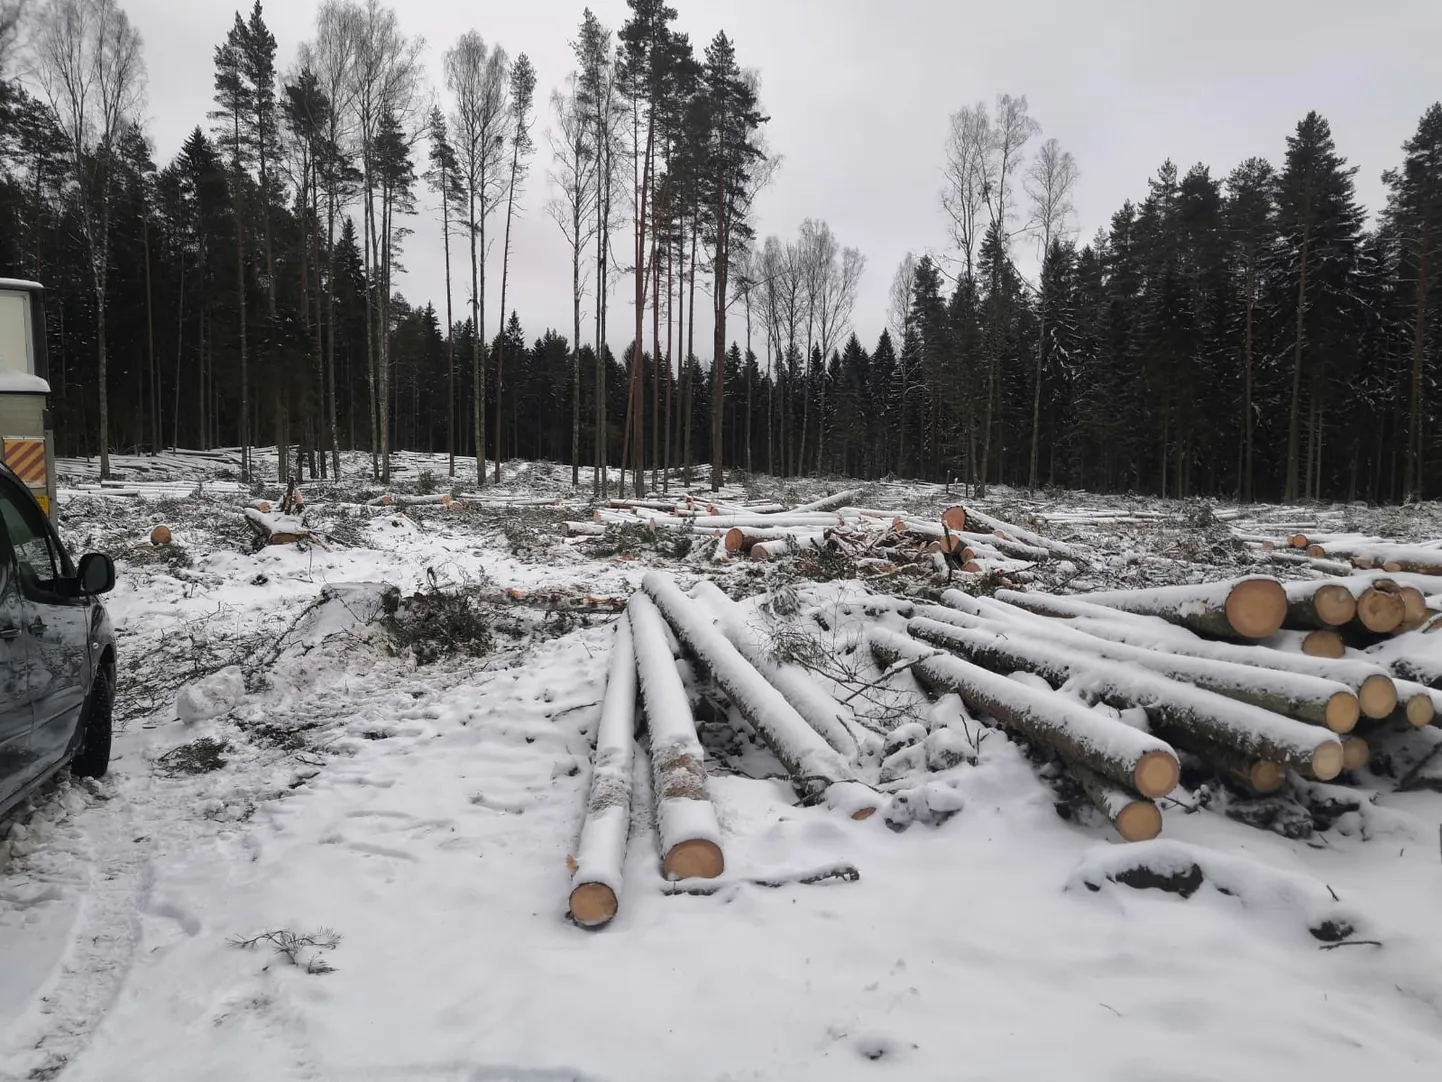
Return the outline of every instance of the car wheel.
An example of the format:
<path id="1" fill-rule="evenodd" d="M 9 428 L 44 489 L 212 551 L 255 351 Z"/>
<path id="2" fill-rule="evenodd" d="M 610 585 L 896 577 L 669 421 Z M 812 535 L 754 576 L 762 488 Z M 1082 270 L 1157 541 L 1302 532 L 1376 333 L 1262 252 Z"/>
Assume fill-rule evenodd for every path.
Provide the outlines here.
<path id="1" fill-rule="evenodd" d="M 97 675 L 84 715 L 81 742 L 71 762 L 71 771 L 75 776 L 97 778 L 106 775 L 110 758 L 112 737 L 113 692 L 110 675 L 103 668 Z"/>

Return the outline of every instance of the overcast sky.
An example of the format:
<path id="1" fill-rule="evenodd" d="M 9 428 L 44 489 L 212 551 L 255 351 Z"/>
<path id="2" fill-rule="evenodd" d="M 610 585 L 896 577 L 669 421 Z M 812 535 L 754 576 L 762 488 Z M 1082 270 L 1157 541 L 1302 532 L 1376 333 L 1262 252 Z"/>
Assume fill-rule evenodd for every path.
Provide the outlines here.
<path id="1" fill-rule="evenodd" d="M 944 251 L 948 240 L 938 201 L 948 118 L 958 107 L 1005 92 L 1027 95 L 1034 118 L 1075 155 L 1080 169 L 1076 229 L 1087 239 L 1126 199 L 1144 196 L 1147 179 L 1168 156 L 1183 170 L 1200 160 L 1222 177 L 1243 158 L 1261 154 L 1280 164 L 1287 135 L 1310 108 L 1328 117 L 1340 152 L 1358 167 L 1359 198 L 1373 211 L 1384 201 L 1380 172 L 1395 165 L 1423 110 L 1442 95 L 1436 49 L 1442 38 L 1442 0 L 1034 0 L 1019 4 L 930 0 L 671 0 L 699 53 L 719 29 L 728 32 L 743 65 L 759 70 L 770 148 L 786 160 L 756 208 L 757 235 L 791 235 L 808 215 L 828 221 L 841 243 L 862 249 L 868 261 L 854 321 L 868 349 L 882 328 L 891 274 L 907 251 Z M 551 325 L 570 335 L 570 251 L 542 208 L 549 196 L 548 97 L 573 68 L 572 41 L 585 0 L 407 0 L 397 6 L 407 32 L 425 37 L 427 66 L 447 108 L 440 72 L 441 55 L 462 32 L 473 28 L 514 55 L 526 51 L 539 71 L 537 150 L 524 217 L 515 230 L 511 295 L 530 339 Z M 148 120 L 160 164 L 168 162 L 211 104 L 213 49 L 231 24 L 236 5 L 218 0 L 120 0 L 144 37 L 149 71 Z M 397 286 L 413 303 L 433 299 L 444 318 L 443 259 L 433 199 L 427 191 L 404 257 L 409 272 Z M 317 3 L 292 0 L 264 5 L 284 72 L 294 63 L 296 45 L 311 34 Z M 612 300 L 613 349 L 628 342 L 626 293 L 618 291 Z M 590 0 L 593 11 L 614 30 L 626 19 L 625 0 Z M 499 257 L 493 252 L 486 325 L 493 334 L 499 309 Z M 697 350 L 704 358 L 710 333 L 697 325 Z M 465 297 L 455 290 L 458 316 Z"/>

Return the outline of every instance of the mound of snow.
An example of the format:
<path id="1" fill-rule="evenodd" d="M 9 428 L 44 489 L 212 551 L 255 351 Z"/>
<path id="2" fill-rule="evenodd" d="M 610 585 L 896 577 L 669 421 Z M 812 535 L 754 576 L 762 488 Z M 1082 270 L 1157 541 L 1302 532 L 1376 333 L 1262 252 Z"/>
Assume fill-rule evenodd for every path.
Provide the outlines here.
<path id="1" fill-rule="evenodd" d="M 1115 883 L 1139 889 L 1160 889 L 1189 898 L 1208 883 L 1222 894 L 1236 897 L 1244 908 L 1256 912 L 1281 914 L 1289 920 L 1301 918 L 1314 938 L 1329 942 L 1349 938 L 1360 924 L 1360 917 L 1342 904 L 1325 884 L 1304 875 L 1272 868 L 1248 857 L 1224 853 L 1176 841 L 1161 839 L 1125 845 L 1103 845 L 1093 848 L 1072 873 L 1066 889 L 1084 888 L 1095 893 Z"/>
<path id="2" fill-rule="evenodd" d="M 176 711 L 178 717 L 183 723 L 191 724 L 219 717 L 231 711 L 239 704 L 245 693 L 243 676 L 239 667 L 232 666 L 221 670 L 203 679 L 184 686 L 177 694 Z"/>

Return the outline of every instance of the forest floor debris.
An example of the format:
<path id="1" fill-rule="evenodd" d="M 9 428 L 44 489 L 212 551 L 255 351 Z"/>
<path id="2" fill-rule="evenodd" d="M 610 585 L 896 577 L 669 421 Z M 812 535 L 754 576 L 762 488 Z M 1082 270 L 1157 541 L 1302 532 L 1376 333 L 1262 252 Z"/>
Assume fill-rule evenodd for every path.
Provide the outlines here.
<path id="1" fill-rule="evenodd" d="M 676 479 L 661 508 L 618 508 L 571 489 L 567 467 L 506 463 L 501 484 L 450 482 L 443 456 L 397 455 L 397 482 L 364 481 L 365 456 L 346 456 L 344 482 L 302 482 L 304 524 L 325 542 L 256 546 L 242 509 L 267 500 L 277 515 L 285 486 L 241 486 L 226 452 L 112 461 L 123 477 L 103 487 L 91 463 L 62 462 L 61 527 L 74 547 L 117 556 L 121 582 L 109 601 L 121 645 L 121 693 L 112 775 L 98 784 L 58 783 L 7 829 L 0 843 L 0 1079 L 62 1068 L 66 1079 L 412 1077 L 842 1079 L 876 1071 L 877 1049 L 917 1078 L 954 1075 L 956 1018 L 968 1020 L 967 1058 L 987 1078 L 1150 1078 L 1160 1048 L 1220 1073 L 1429 1078 L 1442 1047 L 1442 959 L 1432 934 L 1442 728 L 1361 715 L 1352 732 L 1303 726 L 1322 745 L 1360 733 L 1369 763 L 1325 783 L 1282 773 L 1281 789 L 1260 796 L 1238 783 L 1229 755 L 1204 741 L 1176 747 L 1180 784 L 1150 805 L 1160 814 L 1162 838 L 1125 845 L 1113 825 L 1138 803 L 1115 779 L 1068 762 L 1040 740 L 990 723 L 915 663 L 879 665 L 866 634 L 1035 620 L 1087 635 L 1105 658 L 1142 624 L 1143 646 L 1214 643 L 1157 616 L 1024 615 L 1012 593 L 1068 599 L 1077 592 L 1190 586 L 1270 575 L 1288 583 L 1320 582 L 1344 559 L 1281 543 L 1311 535 L 1413 546 L 1442 536 L 1442 508 L 1256 507 L 996 489 L 980 499 L 956 486 L 745 479 L 714 494 Z M 638 742 L 623 820 L 593 880 L 620 888 L 609 930 L 594 934 L 564 920 L 583 820 L 616 805 L 592 789 L 613 641 L 649 572 L 671 576 L 683 596 L 661 591 L 705 656 L 726 655 L 724 691 L 674 631 L 657 630 L 699 749 L 725 870 L 667 883 L 659 834 L 685 841 L 686 821 L 658 823 L 650 752 Z M 274 965 L 272 954 L 230 945 L 283 929 L 335 928 L 346 934 L 335 972 Z M 1407 665 L 1410 681 L 1427 675 L 1433 636 L 1418 627 L 1399 636 L 1342 626 L 1358 665 Z M 656 518 L 803 517 L 782 539 L 647 525 Z M 1138 712 L 1092 701 L 1099 687 L 1078 682 L 1067 692 L 1103 725 L 1149 724 Z M 837 523 L 840 544 L 807 517 L 853 507 L 885 513 Z M 1265 649 L 1304 676 L 1313 658 L 1284 636 Z M 1143 866 L 1192 893 L 1125 888 Z M 787 542 L 765 560 L 731 552 L 724 541 Z M 1015 530 L 945 523 L 955 504 Z M 1001 679 L 1044 699 L 1037 673 Z M 748 672 L 780 691 L 792 714 L 758 691 Z M 170 544 L 151 545 L 151 531 L 169 527 Z"/>

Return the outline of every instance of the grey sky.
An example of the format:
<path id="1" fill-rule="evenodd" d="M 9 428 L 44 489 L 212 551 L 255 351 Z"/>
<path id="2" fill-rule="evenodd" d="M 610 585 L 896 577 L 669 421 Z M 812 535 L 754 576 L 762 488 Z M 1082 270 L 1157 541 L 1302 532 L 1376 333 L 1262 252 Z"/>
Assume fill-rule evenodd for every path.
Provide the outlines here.
<path id="1" fill-rule="evenodd" d="M 960 106 L 1004 92 L 1028 95 L 1032 115 L 1075 156 L 1082 172 L 1075 196 L 1080 234 L 1087 238 L 1171 156 L 1181 170 L 1202 160 L 1220 177 L 1251 154 L 1281 162 L 1287 135 L 1309 108 L 1328 117 L 1340 152 L 1359 168 L 1358 194 L 1371 211 L 1382 204 L 1381 170 L 1394 166 L 1425 107 L 1442 96 L 1435 51 L 1442 38 L 1442 0 L 1032 0 L 1024 4 L 988 4 L 949 0 L 671 0 L 699 52 L 719 28 L 733 38 L 742 64 L 760 70 L 769 144 L 786 162 L 757 206 L 757 234 L 792 235 L 806 216 L 826 219 L 842 244 L 859 247 L 869 259 L 854 323 L 868 349 L 881 330 L 892 271 L 906 251 L 945 250 L 947 234 L 938 201 L 948 116 Z M 572 68 L 571 41 L 586 0 L 410 0 L 397 6 L 407 32 L 424 36 L 432 79 L 441 93 L 440 56 L 459 34 L 472 27 L 513 55 L 527 51 L 539 72 L 537 147 L 524 218 L 515 232 L 511 293 L 530 339 L 550 325 L 570 335 L 569 251 L 547 215 L 549 95 Z M 216 0 L 122 0 L 144 38 L 149 69 L 149 123 L 163 164 L 210 107 L 213 46 L 222 40 L 237 5 Z M 405 258 L 409 273 L 398 286 L 412 302 L 434 301 L 444 317 L 443 263 L 432 197 L 426 191 Z M 292 65 L 297 44 L 312 33 L 315 2 L 266 3 L 284 71 Z M 630 308 L 621 288 L 612 297 L 612 347 L 625 346 Z M 591 0 L 592 10 L 614 30 L 625 20 L 625 0 Z M 494 333 L 499 301 L 499 250 L 493 252 L 486 325 Z M 697 353 L 707 357 L 710 327 L 697 325 Z M 458 317 L 465 301 L 459 285 L 454 293 Z"/>

